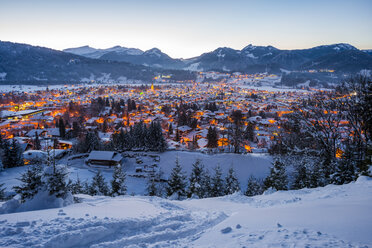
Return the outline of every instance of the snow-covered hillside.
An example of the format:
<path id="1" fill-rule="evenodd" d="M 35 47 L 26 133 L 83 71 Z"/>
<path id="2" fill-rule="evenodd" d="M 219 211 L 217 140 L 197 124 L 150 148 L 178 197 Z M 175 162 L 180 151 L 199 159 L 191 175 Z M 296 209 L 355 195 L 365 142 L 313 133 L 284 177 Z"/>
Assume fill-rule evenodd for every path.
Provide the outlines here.
<path id="1" fill-rule="evenodd" d="M 253 197 L 248 197 L 238 194 L 222 197 L 197 200 L 173 201 L 153 197 L 137 196 L 113 197 L 92 197 L 81 195 L 82 203 L 75 204 L 62 208 L 0 215 L 0 247 L 367 247 L 372 245 L 372 180 L 361 176 L 357 182 L 339 186 L 329 185 L 322 188 L 280 192 Z"/>

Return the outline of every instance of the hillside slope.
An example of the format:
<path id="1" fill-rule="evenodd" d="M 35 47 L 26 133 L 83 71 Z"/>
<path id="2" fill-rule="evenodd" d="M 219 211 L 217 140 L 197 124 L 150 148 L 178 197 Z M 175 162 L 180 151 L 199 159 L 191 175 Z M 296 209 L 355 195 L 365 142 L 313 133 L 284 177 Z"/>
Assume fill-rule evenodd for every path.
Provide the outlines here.
<path id="1" fill-rule="evenodd" d="M 248 197 L 238 194 L 223 197 L 198 200 L 173 201 L 152 197 L 129 196 L 112 198 L 108 197 L 93 197 L 79 195 L 83 202 L 62 208 L 0 215 L 0 247 L 7 247 L 201 247 L 367 247 L 372 244 L 372 215 L 370 210 L 372 206 L 372 181 L 362 176 L 357 182 L 341 186 L 329 185 L 322 188 L 280 192 L 253 197 Z"/>

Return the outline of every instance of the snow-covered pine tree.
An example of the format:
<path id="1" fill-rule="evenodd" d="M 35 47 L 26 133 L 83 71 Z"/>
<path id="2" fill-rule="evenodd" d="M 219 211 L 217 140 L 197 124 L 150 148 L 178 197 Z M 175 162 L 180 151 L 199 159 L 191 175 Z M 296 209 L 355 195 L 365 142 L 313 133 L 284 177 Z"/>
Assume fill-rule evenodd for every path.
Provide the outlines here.
<path id="1" fill-rule="evenodd" d="M 29 165 L 27 171 L 22 174 L 20 179 L 19 180 L 23 183 L 19 186 L 17 186 L 13 187 L 16 193 L 20 195 L 21 195 L 21 202 L 25 202 L 26 199 L 31 199 L 41 189 L 43 185 L 42 178 L 42 166 L 38 165 Z"/>
<path id="2" fill-rule="evenodd" d="M 239 182 L 236 176 L 235 172 L 233 168 L 233 166 L 232 165 L 229 169 L 228 174 L 225 179 L 226 185 L 225 190 L 225 194 L 232 194 L 240 191 L 240 187 Z"/>
<path id="3" fill-rule="evenodd" d="M 44 173 L 43 176 L 43 180 L 46 187 L 46 189 L 49 193 L 49 195 L 54 195 L 58 198 L 65 198 L 70 191 L 69 186 L 67 182 L 68 176 L 68 171 L 66 166 L 64 165 L 56 165 L 53 167 L 45 167 Z"/>
<path id="4" fill-rule="evenodd" d="M 72 194 L 81 194 L 85 193 L 84 190 L 83 184 L 82 183 L 79 177 L 77 177 L 77 180 L 75 182 L 71 183 L 71 190 Z"/>
<path id="5" fill-rule="evenodd" d="M 287 185 L 288 185 L 287 177 L 284 163 L 283 163 L 277 159 L 278 160 L 275 160 L 274 164 L 270 171 L 270 175 L 264 180 L 265 191 L 266 190 L 270 188 L 273 188 L 277 190 L 286 190 L 288 189 Z"/>
<path id="6" fill-rule="evenodd" d="M 34 142 L 34 149 L 37 150 L 41 150 L 41 145 L 39 137 L 36 131 L 35 136 L 33 144 Z"/>
<path id="7" fill-rule="evenodd" d="M 294 167 L 294 180 L 291 188 L 294 189 L 299 189 L 306 188 L 310 187 L 310 181 L 309 176 L 310 174 L 305 161 L 301 161 L 299 164 Z"/>
<path id="8" fill-rule="evenodd" d="M 356 161 L 352 158 L 353 156 L 351 149 L 350 150 L 348 146 L 345 152 L 342 156 L 342 158 L 337 161 L 336 166 L 336 170 L 334 174 L 332 176 L 332 183 L 337 184 L 335 185 L 340 185 L 354 181 L 357 179 L 357 168 Z"/>
<path id="9" fill-rule="evenodd" d="M 154 174 L 153 176 L 149 176 L 148 178 L 147 187 L 147 195 L 152 196 L 157 196 L 162 197 L 163 195 L 164 190 L 162 181 L 163 173 L 160 169 L 159 171 Z"/>
<path id="10" fill-rule="evenodd" d="M 13 138 L 11 142 L 5 140 L 3 146 L 3 156 L 2 161 L 4 168 L 9 168 L 21 166 L 24 166 L 23 153 L 20 146 L 18 142 Z"/>
<path id="11" fill-rule="evenodd" d="M 92 195 L 91 192 L 89 183 L 86 179 L 82 185 L 82 193 L 85 194 Z"/>
<path id="12" fill-rule="evenodd" d="M 119 165 L 115 167 L 113 174 L 113 179 L 111 182 L 111 196 L 114 196 L 125 195 L 127 191 L 127 188 L 125 183 L 126 179 L 126 175 L 124 171 L 122 169 L 121 165 Z"/>
<path id="13" fill-rule="evenodd" d="M 2 182 L 0 185 L 0 200 L 4 200 L 5 198 L 5 190 L 4 185 Z"/>
<path id="14" fill-rule="evenodd" d="M 215 172 L 214 176 L 211 179 L 212 188 L 211 189 L 211 195 L 212 197 L 216 197 L 225 195 L 224 185 L 224 181 L 222 178 L 222 173 L 221 169 L 219 165 L 217 165 L 214 170 Z"/>
<path id="15" fill-rule="evenodd" d="M 210 171 L 206 169 L 204 172 L 202 183 L 202 187 L 203 191 L 202 198 L 212 197 L 212 182 L 211 177 L 209 172 Z"/>
<path id="16" fill-rule="evenodd" d="M 178 156 L 177 157 L 175 163 L 175 167 L 173 168 L 170 176 L 168 180 L 168 184 L 166 189 L 168 197 L 174 198 L 179 200 L 184 198 L 187 196 L 186 191 L 186 187 L 187 185 L 186 180 L 186 176 L 181 167 Z"/>
<path id="17" fill-rule="evenodd" d="M 248 180 L 247 188 L 244 194 L 247 196 L 252 196 L 259 195 L 263 193 L 263 188 L 262 181 L 259 180 L 252 175 L 251 175 Z"/>
<path id="18" fill-rule="evenodd" d="M 312 188 L 320 187 L 325 186 L 327 181 L 325 177 L 325 175 L 323 171 L 323 167 L 321 163 L 320 163 L 318 159 L 313 165 L 311 169 L 310 167 L 308 178 L 309 176 L 309 187 Z"/>
<path id="19" fill-rule="evenodd" d="M 89 194 L 92 195 L 107 195 L 109 194 L 109 190 L 101 171 L 97 171 L 96 175 L 93 177 L 92 182 L 92 183 L 89 188 Z"/>
<path id="20" fill-rule="evenodd" d="M 203 184 L 204 176 L 205 176 L 204 167 L 200 159 L 197 159 L 192 165 L 192 171 L 189 180 L 188 197 L 197 198 L 203 198 L 206 190 Z"/>
<path id="21" fill-rule="evenodd" d="M 148 179 L 147 186 L 146 191 L 147 189 L 147 195 L 150 196 L 157 196 L 158 192 L 157 185 L 155 180 L 154 177 L 149 177 Z"/>

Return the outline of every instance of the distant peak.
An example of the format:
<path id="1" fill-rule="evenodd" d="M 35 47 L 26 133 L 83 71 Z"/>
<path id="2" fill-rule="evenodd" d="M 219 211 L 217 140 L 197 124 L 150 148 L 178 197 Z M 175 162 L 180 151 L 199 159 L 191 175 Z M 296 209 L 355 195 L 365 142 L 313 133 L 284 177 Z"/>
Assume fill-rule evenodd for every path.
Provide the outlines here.
<path id="1" fill-rule="evenodd" d="M 161 52 L 161 50 L 157 48 L 152 48 L 146 51 L 147 52 Z"/>
<path id="2" fill-rule="evenodd" d="M 256 48 L 260 48 L 262 49 L 264 48 L 270 50 L 276 50 L 278 49 L 270 45 L 266 46 L 257 46 L 250 44 L 248 45 L 242 49 L 242 51 L 245 50 L 250 50 L 248 51 L 255 50 Z"/>

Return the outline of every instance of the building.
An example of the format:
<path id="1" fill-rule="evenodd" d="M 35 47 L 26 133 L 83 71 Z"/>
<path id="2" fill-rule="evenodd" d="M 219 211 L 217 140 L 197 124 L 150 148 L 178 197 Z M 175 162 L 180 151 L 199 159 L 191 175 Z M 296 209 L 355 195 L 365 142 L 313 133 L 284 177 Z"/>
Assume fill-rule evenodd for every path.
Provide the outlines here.
<path id="1" fill-rule="evenodd" d="M 122 161 L 123 157 L 119 153 L 111 151 L 91 151 L 88 157 L 85 161 L 88 165 L 97 165 L 110 166 L 108 167 L 119 165 Z"/>

